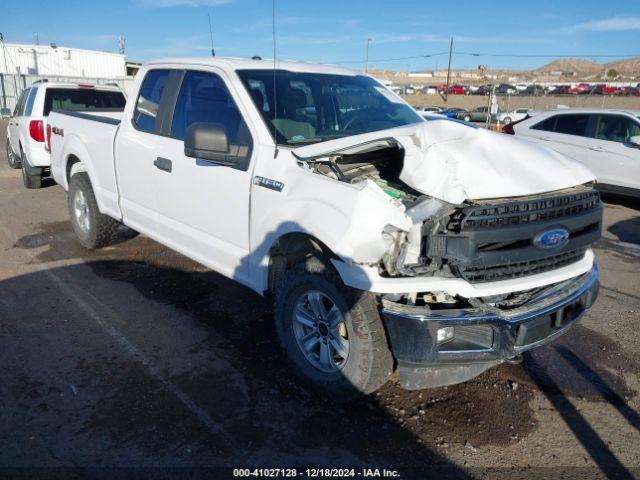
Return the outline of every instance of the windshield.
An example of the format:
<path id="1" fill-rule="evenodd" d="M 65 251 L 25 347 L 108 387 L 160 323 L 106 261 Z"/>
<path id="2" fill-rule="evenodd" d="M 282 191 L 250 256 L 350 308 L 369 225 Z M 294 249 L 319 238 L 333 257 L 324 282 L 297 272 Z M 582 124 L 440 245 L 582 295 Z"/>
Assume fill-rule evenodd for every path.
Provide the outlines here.
<path id="1" fill-rule="evenodd" d="M 398 97 L 370 77 L 358 75 L 354 76 L 313 73 L 301 73 L 279 70 L 275 74 L 277 95 L 274 103 L 274 70 L 239 70 L 238 74 L 257 107 L 270 131 L 275 132 L 277 143 L 281 145 L 294 145 L 315 143 L 331 139 L 386 129 L 424 121 L 421 117 Z"/>

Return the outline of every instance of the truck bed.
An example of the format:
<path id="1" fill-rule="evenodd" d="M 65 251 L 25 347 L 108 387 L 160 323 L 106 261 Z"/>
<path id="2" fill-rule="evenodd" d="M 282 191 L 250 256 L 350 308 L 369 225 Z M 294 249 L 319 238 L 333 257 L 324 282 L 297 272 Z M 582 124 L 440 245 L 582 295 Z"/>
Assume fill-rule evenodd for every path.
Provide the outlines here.
<path id="1" fill-rule="evenodd" d="M 118 206 L 118 195 L 114 164 L 114 138 L 122 117 L 123 110 L 104 110 L 77 111 L 54 110 L 50 113 L 48 122 L 51 127 L 51 173 L 55 181 L 67 191 L 68 185 L 69 165 L 73 164 L 74 158 L 82 159 L 94 189 L 95 196 L 101 211 L 116 218 L 122 217 Z"/>

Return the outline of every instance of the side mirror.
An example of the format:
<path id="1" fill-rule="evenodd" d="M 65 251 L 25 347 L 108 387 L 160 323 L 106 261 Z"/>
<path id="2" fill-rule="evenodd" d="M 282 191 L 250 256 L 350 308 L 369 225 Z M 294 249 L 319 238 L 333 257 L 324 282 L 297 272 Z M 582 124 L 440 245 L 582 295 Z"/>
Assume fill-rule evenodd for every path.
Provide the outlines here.
<path id="1" fill-rule="evenodd" d="M 633 146 L 633 147 L 640 148 L 640 135 L 636 135 L 638 136 L 633 136 L 629 138 L 629 144 Z"/>
<path id="2" fill-rule="evenodd" d="M 251 145 L 229 145 L 225 127 L 217 123 L 210 123 L 198 122 L 190 125 L 186 132 L 184 142 L 184 152 L 185 156 L 195 158 L 199 160 L 242 170 L 247 170 L 250 157 Z"/>
<path id="3" fill-rule="evenodd" d="M 9 108 L 1 108 L 0 111 L 0 118 L 6 118 L 11 117 L 12 112 L 11 111 Z"/>

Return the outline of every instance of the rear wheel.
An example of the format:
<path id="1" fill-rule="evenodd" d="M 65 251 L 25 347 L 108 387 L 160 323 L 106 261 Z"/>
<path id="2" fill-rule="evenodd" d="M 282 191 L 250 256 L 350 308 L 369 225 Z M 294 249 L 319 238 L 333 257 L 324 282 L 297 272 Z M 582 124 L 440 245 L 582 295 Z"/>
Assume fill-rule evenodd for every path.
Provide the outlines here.
<path id="1" fill-rule="evenodd" d="M 21 164 L 20 159 L 16 156 L 11 147 L 9 139 L 7 137 L 6 142 L 6 152 L 7 160 L 9 167 L 13 169 L 17 169 L 21 168 Z"/>
<path id="2" fill-rule="evenodd" d="M 506 124 L 510 124 L 512 121 L 511 117 L 505 117 L 504 119 L 504 123 Z"/>
<path id="3" fill-rule="evenodd" d="M 26 189 L 37 189 L 41 188 L 42 184 L 42 169 L 35 167 L 30 166 L 26 157 L 23 151 L 21 149 L 21 167 L 23 183 Z"/>
<path id="4" fill-rule="evenodd" d="M 393 370 L 393 360 L 390 352 L 375 296 L 368 292 L 360 292 L 345 286 L 333 268 L 317 258 L 311 257 L 293 267 L 284 274 L 275 298 L 275 320 L 280 341 L 296 373 L 313 388 L 336 399 L 347 400 L 361 394 L 369 394 L 384 385 Z"/>
<path id="5" fill-rule="evenodd" d="M 88 175 L 84 171 L 73 175 L 69 181 L 68 200 L 68 208 L 72 226 L 81 244 L 88 249 L 100 248 L 111 244 L 116 237 L 119 224 L 116 220 L 100 212 L 95 197 Z"/>
<path id="6" fill-rule="evenodd" d="M 464 118 L 463 118 L 465 122 L 470 122 L 471 118 L 469 115 L 465 115 Z"/>

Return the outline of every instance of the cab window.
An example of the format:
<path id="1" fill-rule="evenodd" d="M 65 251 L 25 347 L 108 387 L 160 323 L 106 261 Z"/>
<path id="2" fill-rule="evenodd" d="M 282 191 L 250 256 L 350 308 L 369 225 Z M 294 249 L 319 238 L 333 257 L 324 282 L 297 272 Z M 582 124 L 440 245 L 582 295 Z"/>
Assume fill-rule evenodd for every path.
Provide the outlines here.
<path id="1" fill-rule="evenodd" d="M 163 92 L 169 76 L 170 70 L 151 70 L 146 75 L 141 86 L 133 117 L 133 121 L 138 129 L 150 133 L 156 133 L 160 126 L 160 122 L 158 116 L 158 112 Z"/>
<path id="2" fill-rule="evenodd" d="M 619 115 L 599 115 L 597 121 L 595 132 L 595 139 L 610 141 L 621 143 L 628 143 L 631 137 L 640 135 L 640 125 L 627 117 Z"/>
<path id="3" fill-rule="evenodd" d="M 237 106 L 226 87 L 222 79 L 216 75 L 209 72 L 187 71 L 182 81 L 176 103 L 171 124 L 170 135 L 174 139 L 184 140 L 187 129 L 194 123 L 214 123 L 223 126 L 226 132 L 228 143 L 232 145 L 249 145 L 250 141 L 247 127 Z"/>

